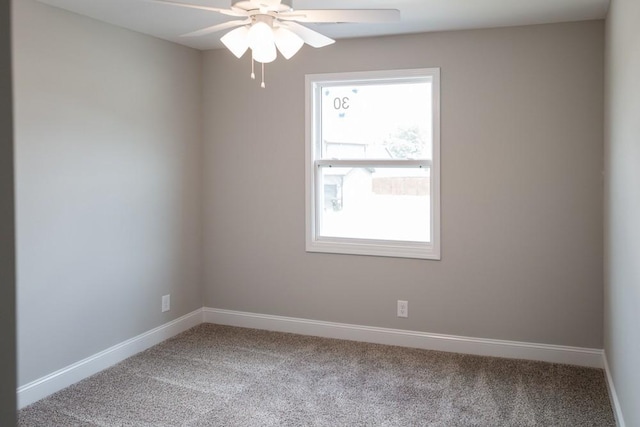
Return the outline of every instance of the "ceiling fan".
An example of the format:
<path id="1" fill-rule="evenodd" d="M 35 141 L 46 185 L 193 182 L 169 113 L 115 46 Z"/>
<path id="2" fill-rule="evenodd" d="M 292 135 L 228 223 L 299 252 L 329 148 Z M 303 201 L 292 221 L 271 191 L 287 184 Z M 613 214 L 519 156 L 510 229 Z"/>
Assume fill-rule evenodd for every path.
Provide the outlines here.
<path id="1" fill-rule="evenodd" d="M 315 48 L 319 48 L 332 44 L 334 40 L 299 23 L 374 23 L 395 22 L 400 20 L 400 11 L 395 9 L 337 9 L 293 10 L 292 0 L 231 0 L 231 6 L 227 9 L 186 3 L 170 0 L 144 0 L 149 2 L 219 13 L 236 19 L 185 34 L 182 37 L 193 37 L 202 36 L 227 29 L 235 28 L 220 38 L 222 42 L 237 58 L 242 57 L 247 50 L 251 49 L 253 59 L 251 77 L 256 78 L 253 69 L 253 61 L 261 63 L 263 74 L 262 87 L 264 87 L 264 64 L 276 60 L 278 50 L 284 58 L 289 59 L 296 54 L 305 43 Z"/>

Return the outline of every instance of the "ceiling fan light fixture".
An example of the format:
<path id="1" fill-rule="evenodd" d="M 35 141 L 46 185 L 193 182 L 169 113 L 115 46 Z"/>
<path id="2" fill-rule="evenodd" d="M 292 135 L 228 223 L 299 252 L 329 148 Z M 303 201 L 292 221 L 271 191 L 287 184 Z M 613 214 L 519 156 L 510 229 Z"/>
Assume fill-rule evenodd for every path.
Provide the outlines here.
<path id="1" fill-rule="evenodd" d="M 188 3 L 184 0 L 143 0 L 149 2 L 190 9 L 203 10 L 242 19 L 235 19 L 185 34 L 181 37 L 203 36 L 219 31 L 235 28 L 224 35 L 220 40 L 237 58 L 241 58 L 251 48 L 251 78 L 255 79 L 255 62 L 262 63 L 262 87 L 265 87 L 264 78 L 264 64 L 276 61 L 279 51 L 284 58 L 290 59 L 306 44 L 317 49 L 332 44 L 334 40 L 300 23 L 327 23 L 396 22 L 400 20 L 400 11 L 395 9 L 308 9 L 295 11 L 292 7 L 292 0 L 229 0 L 232 6 L 227 9 Z"/>
<path id="2" fill-rule="evenodd" d="M 273 62 L 277 57 L 277 52 L 275 44 L 265 45 L 257 49 L 252 49 L 253 60 L 264 64 Z"/>
<path id="3" fill-rule="evenodd" d="M 273 29 L 275 41 L 277 48 L 280 52 L 287 60 L 294 56 L 302 47 L 304 43 L 303 39 L 296 34 L 289 30 L 281 27 Z"/>
<path id="4" fill-rule="evenodd" d="M 274 61 L 277 57 L 274 33 L 271 26 L 264 22 L 258 21 L 252 25 L 247 34 L 247 44 L 252 50 L 253 58 L 257 61 L 263 63 L 269 63 Z"/>
<path id="5" fill-rule="evenodd" d="M 241 58 L 248 49 L 249 47 L 248 42 L 248 38 L 249 28 L 246 26 L 242 26 L 231 31 L 224 35 L 220 40 L 237 58 Z"/>

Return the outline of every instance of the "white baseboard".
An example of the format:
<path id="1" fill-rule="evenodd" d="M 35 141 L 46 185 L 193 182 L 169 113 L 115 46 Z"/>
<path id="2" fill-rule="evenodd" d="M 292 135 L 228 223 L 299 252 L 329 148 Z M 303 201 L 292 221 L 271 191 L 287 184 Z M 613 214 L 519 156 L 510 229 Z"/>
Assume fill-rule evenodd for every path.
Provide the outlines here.
<path id="1" fill-rule="evenodd" d="M 476 355 L 532 360 L 599 368 L 605 368 L 613 406 L 619 426 L 625 427 L 603 350 L 499 340 L 456 336 L 312 320 L 208 308 L 203 308 L 195 311 L 45 376 L 18 388 L 17 395 L 19 409 L 37 401 L 116 364 L 150 347 L 204 322 L 209 323 L 349 340 Z"/>
<path id="2" fill-rule="evenodd" d="M 609 395 L 615 418 L 618 427 L 626 427 L 621 408 L 618 398 L 613 380 L 606 355 L 606 351 L 603 355 L 604 367 Z"/>
<path id="3" fill-rule="evenodd" d="M 458 353 L 507 358 L 531 360 L 598 368 L 603 368 L 603 350 L 586 348 L 531 343 L 457 336 L 347 324 L 251 313 L 211 308 L 203 308 L 203 322 L 225 325 L 340 339 Z"/>
<path id="4" fill-rule="evenodd" d="M 165 340 L 202 323 L 202 308 L 121 343 L 29 383 L 17 389 L 18 410 L 56 392 L 118 363 L 125 359 L 151 347 Z"/>

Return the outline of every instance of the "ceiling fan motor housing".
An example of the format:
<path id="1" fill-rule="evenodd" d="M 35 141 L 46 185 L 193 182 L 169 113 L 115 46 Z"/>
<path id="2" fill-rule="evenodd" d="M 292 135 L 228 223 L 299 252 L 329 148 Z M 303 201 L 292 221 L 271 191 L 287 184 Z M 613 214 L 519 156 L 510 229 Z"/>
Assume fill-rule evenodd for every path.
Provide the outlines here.
<path id="1" fill-rule="evenodd" d="M 239 9 L 246 11 L 260 10 L 264 10 L 272 12 L 287 12 L 292 10 L 292 0 L 232 0 L 232 8 Z"/>

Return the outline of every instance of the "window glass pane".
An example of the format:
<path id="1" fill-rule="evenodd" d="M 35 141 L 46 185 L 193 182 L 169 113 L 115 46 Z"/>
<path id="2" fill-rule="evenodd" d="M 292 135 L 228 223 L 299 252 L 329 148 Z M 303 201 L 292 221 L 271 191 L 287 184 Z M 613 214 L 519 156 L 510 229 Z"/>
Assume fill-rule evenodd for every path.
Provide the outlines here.
<path id="1" fill-rule="evenodd" d="M 320 167 L 320 173 L 318 211 L 320 221 L 319 234 L 323 237 L 329 237 L 424 242 L 431 242 L 430 225 L 430 170 L 426 168 L 398 168 L 386 167 L 378 168 Z"/>
<path id="2" fill-rule="evenodd" d="M 432 84 L 430 80 L 416 83 L 397 83 L 357 84 L 346 86 L 322 86 L 321 111 L 322 159 L 432 159 Z"/>

